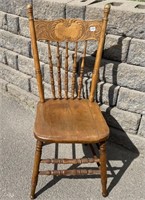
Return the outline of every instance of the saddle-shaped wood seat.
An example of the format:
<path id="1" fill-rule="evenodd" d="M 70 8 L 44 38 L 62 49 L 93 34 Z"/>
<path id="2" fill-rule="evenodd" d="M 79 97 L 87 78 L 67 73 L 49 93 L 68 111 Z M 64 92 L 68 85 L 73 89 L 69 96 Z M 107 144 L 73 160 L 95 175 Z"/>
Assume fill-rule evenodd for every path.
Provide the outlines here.
<path id="1" fill-rule="evenodd" d="M 36 139 L 46 142 L 59 143 L 97 143 L 103 141 L 107 139 L 109 135 L 109 129 L 97 103 L 93 102 L 92 104 L 89 100 L 81 100 L 75 99 L 77 100 L 68 99 L 70 100 L 63 99 L 61 100 L 57 99 L 55 100 L 48 100 L 44 103 L 38 103 L 37 110 L 34 132 Z"/>

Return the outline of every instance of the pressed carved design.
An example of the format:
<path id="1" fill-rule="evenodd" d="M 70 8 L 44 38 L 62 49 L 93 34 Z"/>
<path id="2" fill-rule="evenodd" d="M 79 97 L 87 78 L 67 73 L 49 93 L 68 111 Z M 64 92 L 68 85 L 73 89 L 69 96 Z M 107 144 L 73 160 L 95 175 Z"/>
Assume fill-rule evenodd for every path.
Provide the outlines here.
<path id="1" fill-rule="evenodd" d="M 36 36 L 37 40 L 42 40 L 59 41 L 74 41 L 93 40 L 98 40 L 99 38 L 102 26 L 102 21 L 84 21 L 77 19 L 61 19 L 52 21 L 40 20 L 36 20 L 34 21 L 36 33 Z"/>

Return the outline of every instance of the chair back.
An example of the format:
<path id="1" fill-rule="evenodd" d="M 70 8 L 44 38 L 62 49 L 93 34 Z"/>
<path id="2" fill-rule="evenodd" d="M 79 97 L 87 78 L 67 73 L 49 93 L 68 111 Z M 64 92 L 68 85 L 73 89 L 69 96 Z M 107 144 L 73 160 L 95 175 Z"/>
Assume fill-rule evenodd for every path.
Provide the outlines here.
<path id="1" fill-rule="evenodd" d="M 59 98 L 59 99 L 63 98 L 67 99 L 70 98 L 74 99 L 76 98 L 81 99 L 82 97 L 83 80 L 85 63 L 85 59 L 87 55 L 87 47 L 88 41 L 93 40 L 98 43 L 98 46 L 96 54 L 95 61 L 93 69 L 92 78 L 89 96 L 90 102 L 94 101 L 94 96 L 99 75 L 99 70 L 105 38 L 106 26 L 107 26 L 108 16 L 110 10 L 110 6 L 108 3 L 104 8 L 104 15 L 102 20 L 85 21 L 78 19 L 61 19 L 49 21 L 50 20 L 35 20 L 33 17 L 33 10 L 31 5 L 28 5 L 27 10 L 28 8 L 29 23 L 33 55 L 39 94 L 40 99 L 41 103 L 45 101 L 41 70 L 40 69 L 40 64 L 38 48 L 37 41 L 46 41 L 48 46 L 49 73 L 50 77 L 50 81 L 52 94 L 54 99 Z M 73 55 L 69 56 L 69 48 L 70 44 L 74 51 Z M 52 50 L 52 43 L 56 48 L 55 54 Z M 81 63 L 78 61 L 81 56 Z M 65 53 L 65 56 L 62 55 L 62 52 Z M 56 60 L 53 63 L 53 57 Z M 72 59 L 72 62 L 69 60 Z M 80 63 L 80 66 L 77 64 Z"/>

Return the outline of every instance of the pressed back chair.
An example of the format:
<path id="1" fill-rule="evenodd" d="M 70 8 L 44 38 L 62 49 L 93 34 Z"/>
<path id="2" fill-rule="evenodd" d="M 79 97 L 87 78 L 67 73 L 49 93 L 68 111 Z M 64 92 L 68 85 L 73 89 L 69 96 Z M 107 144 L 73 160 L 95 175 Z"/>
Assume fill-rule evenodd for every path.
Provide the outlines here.
<path id="1" fill-rule="evenodd" d="M 27 6 L 29 19 L 29 23 L 32 46 L 34 62 L 40 100 L 37 106 L 36 118 L 34 126 L 34 135 L 37 140 L 32 179 L 31 192 L 31 198 L 33 199 L 35 195 L 35 191 L 38 179 L 38 175 L 76 175 L 101 174 L 102 192 L 103 197 L 107 196 L 107 191 L 106 186 L 107 182 L 106 161 L 106 141 L 109 136 L 109 129 L 103 117 L 98 104 L 94 101 L 94 97 L 99 74 L 99 69 L 105 38 L 105 34 L 110 6 L 108 3 L 104 8 L 104 16 L 101 21 L 93 20 L 95 21 L 85 21 L 78 19 L 60 19 L 51 21 L 45 20 L 34 20 L 32 6 L 30 5 Z M 41 159 L 42 148 L 44 143 L 75 143 L 88 144 L 92 150 L 93 158 L 67 159 Z M 85 63 L 85 59 L 87 50 L 87 41 L 91 40 L 98 41 L 98 46 L 93 71 L 89 99 L 83 99 L 81 94 L 83 86 L 83 79 Z M 44 93 L 43 86 L 37 43 L 38 40 L 45 40 L 48 44 L 48 55 L 49 63 L 51 88 L 53 97 L 48 99 L 44 99 Z M 94 161 L 100 166 L 96 170 L 88 169 L 64 170 L 55 170 L 39 171 L 40 163 L 66 164 L 70 164 L 93 163 Z M 71 89 L 70 91 L 68 85 L 69 80 L 68 75 L 69 61 L 68 63 L 69 53 L 69 42 L 74 42 L 75 48 L 73 58 Z M 84 47 L 79 74 L 79 79 L 77 82 L 77 56 L 78 46 L 80 41 L 84 41 Z M 50 42 L 56 42 L 57 79 L 57 83 L 55 83 L 51 47 Z M 60 42 L 65 42 L 66 46 L 64 68 L 64 80 L 62 78 L 62 65 L 60 51 Z M 100 154 L 98 158 L 93 147 L 93 143 L 98 145 Z M 64 82 L 64 91 L 62 91 L 62 84 Z"/>

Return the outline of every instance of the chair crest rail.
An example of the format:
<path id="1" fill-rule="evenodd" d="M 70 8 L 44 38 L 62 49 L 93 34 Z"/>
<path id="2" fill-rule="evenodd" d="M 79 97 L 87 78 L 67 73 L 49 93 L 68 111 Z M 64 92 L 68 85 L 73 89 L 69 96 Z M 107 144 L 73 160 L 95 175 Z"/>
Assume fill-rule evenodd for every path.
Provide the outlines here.
<path id="1" fill-rule="evenodd" d="M 100 33 L 102 28 L 102 21 L 96 21 L 98 20 L 92 21 L 85 21 L 77 19 L 60 19 L 51 21 L 45 20 L 34 20 L 34 22 L 36 33 L 36 38 L 37 40 L 41 40 L 60 41 L 58 42 L 67 41 L 74 42 L 78 41 L 91 40 L 99 40 Z"/>

